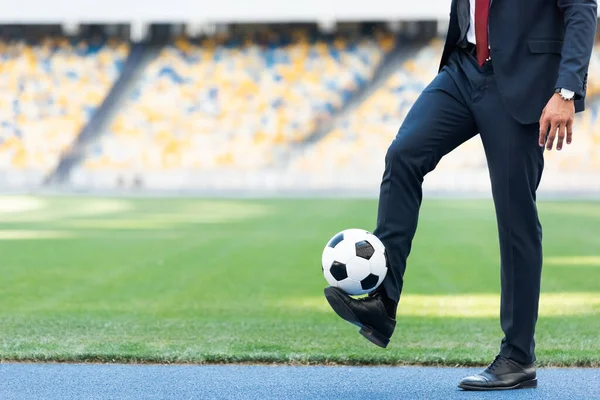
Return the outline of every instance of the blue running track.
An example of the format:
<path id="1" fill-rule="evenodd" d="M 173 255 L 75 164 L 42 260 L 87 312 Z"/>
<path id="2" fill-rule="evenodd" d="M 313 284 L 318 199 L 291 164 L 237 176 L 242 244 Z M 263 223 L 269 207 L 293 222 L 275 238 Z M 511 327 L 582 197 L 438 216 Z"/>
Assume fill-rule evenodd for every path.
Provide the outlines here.
<path id="1" fill-rule="evenodd" d="M 538 371 L 539 388 L 497 392 L 461 392 L 456 385 L 462 377 L 479 369 L 404 367 L 301 367 L 279 366 L 189 366 L 64 364 L 0 364 L 0 400 L 55 399 L 120 399 L 262 399 L 341 399 L 345 400 L 360 399 L 378 400 L 389 399 L 444 399 L 538 399 L 567 400 L 600 400 L 600 369 L 543 369 Z"/>

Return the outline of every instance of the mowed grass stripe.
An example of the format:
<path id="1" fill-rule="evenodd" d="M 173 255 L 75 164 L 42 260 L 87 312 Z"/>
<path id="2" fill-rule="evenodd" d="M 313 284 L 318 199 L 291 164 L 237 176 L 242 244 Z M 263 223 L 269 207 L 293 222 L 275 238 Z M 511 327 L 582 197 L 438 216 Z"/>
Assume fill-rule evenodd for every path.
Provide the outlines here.
<path id="1" fill-rule="evenodd" d="M 373 230 L 378 203 L 372 200 L 246 200 L 56 198 L 14 198 L 0 213 L 0 232 L 65 232 L 70 237 L 54 238 L 25 237 L 0 241 L 0 274 L 0 360 L 182 362 L 262 362 L 376 364 L 486 364 L 497 351 L 501 334 L 497 314 L 499 286 L 498 243 L 493 204 L 486 200 L 425 200 L 420 216 L 420 224 L 409 261 L 398 319 L 398 330 L 388 350 L 376 349 L 357 334 L 356 328 L 340 320 L 328 308 L 321 293 L 326 284 L 320 269 L 320 255 L 325 242 L 340 229 L 356 227 Z M 537 339 L 540 365 L 600 365 L 600 285 L 600 236 L 597 231 L 600 203 L 541 202 L 539 211 L 545 228 L 544 241 L 547 263 L 543 273 L 543 293 Z M 19 212 L 19 200 L 25 205 Z"/>

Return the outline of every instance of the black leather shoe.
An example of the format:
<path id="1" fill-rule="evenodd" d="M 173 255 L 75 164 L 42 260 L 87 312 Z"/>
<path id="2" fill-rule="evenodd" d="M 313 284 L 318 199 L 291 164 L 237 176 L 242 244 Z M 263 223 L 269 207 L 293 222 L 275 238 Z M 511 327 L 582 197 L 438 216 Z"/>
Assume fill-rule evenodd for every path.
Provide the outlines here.
<path id="1" fill-rule="evenodd" d="M 356 299 L 352 298 L 339 288 L 331 287 L 325 289 L 325 296 L 330 305 L 337 314 L 343 319 L 359 327 L 360 327 L 360 334 L 379 347 L 386 348 L 395 329 L 396 321 L 388 315 L 386 308 L 380 294 L 376 293 L 368 297 Z"/>
<path id="2" fill-rule="evenodd" d="M 533 388 L 537 387 L 536 370 L 534 364 L 527 365 L 523 365 L 513 360 L 498 355 L 492 363 L 482 372 L 476 375 L 464 378 L 459 384 L 458 387 L 465 390 L 476 390 L 480 391 L 489 390 L 503 390 L 527 388 Z"/>

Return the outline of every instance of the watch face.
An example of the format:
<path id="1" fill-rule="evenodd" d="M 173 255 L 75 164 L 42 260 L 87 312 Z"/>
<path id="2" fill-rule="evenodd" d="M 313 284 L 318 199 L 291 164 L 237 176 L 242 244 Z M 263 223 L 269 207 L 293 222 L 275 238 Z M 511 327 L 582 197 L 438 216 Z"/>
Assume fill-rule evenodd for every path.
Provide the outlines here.
<path id="1" fill-rule="evenodd" d="M 564 89 L 560 89 L 560 93 L 561 97 L 567 100 L 570 100 L 574 98 L 574 92 L 569 90 Z"/>

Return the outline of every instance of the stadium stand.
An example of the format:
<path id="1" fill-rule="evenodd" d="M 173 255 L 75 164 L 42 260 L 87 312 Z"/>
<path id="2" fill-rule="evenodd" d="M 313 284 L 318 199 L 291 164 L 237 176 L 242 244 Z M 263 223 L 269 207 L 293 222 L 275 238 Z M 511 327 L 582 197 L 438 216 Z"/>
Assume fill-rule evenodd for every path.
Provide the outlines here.
<path id="1" fill-rule="evenodd" d="M 109 116 L 103 132 L 95 128 L 85 147 L 75 148 L 74 154 L 85 155 L 66 178 L 77 187 L 119 187 L 125 175 L 150 187 L 256 188 L 264 186 L 296 188 L 305 190 L 374 187 L 381 177 L 385 152 L 414 101 L 437 72 L 442 40 L 436 38 L 413 51 L 409 58 L 397 65 L 383 62 L 406 53 L 410 47 L 399 46 L 399 37 L 379 28 L 367 33 L 354 30 L 327 35 L 308 28 L 281 29 L 275 26 L 265 31 L 222 33 L 197 39 L 180 37 L 153 48 L 154 54 L 147 63 L 140 63 L 134 81 L 120 79 L 133 87 L 123 104 L 117 102 L 118 114 Z M 131 47 L 126 39 L 73 39 L 52 35 L 38 41 L 0 39 L 0 185 L 15 172 L 35 175 L 37 184 L 57 166 L 120 75 Z M 600 171 L 600 85 L 594 78 L 600 75 L 600 45 L 596 45 L 589 71 L 588 111 L 577 116 L 574 143 L 561 152 L 546 152 L 546 170 L 554 177 L 545 186 L 551 189 L 568 183 L 580 187 Z M 486 189 L 488 184 L 486 162 L 480 140 L 477 136 L 443 159 L 425 183 L 438 190 L 463 191 Z"/>
<path id="2" fill-rule="evenodd" d="M 324 121 L 328 120 L 351 99 L 355 92 L 367 84 L 384 58 L 396 45 L 395 36 L 380 31 L 368 36 L 338 34 L 328 38 L 299 29 L 288 34 L 271 32 L 263 34 L 232 35 L 222 34 L 196 41 L 180 38 L 164 47 L 147 68 L 138 87 L 106 133 L 90 150 L 90 157 L 82 164 L 85 171 L 136 170 L 167 170 L 188 169 L 205 171 L 224 168 L 257 169 L 276 163 L 278 151 L 290 144 L 303 141 Z"/>
<path id="3" fill-rule="evenodd" d="M 362 104 L 337 123 L 333 130 L 314 146 L 304 150 L 303 154 L 293 161 L 289 166 L 290 170 L 306 173 L 310 171 L 320 171 L 319 179 L 324 186 L 329 185 L 339 175 L 353 176 L 353 179 L 376 181 L 381 178 L 385 153 L 410 108 L 421 92 L 436 74 L 439 63 L 439 56 L 443 43 L 438 38 L 419 50 L 413 57 L 406 61 Z M 480 140 L 476 138 L 467 143 L 458 151 L 445 158 L 440 165 L 440 169 L 451 170 L 467 166 L 478 168 L 486 165 L 482 152 L 472 151 L 481 147 Z M 329 175 L 326 171 L 336 171 Z"/>
<path id="4" fill-rule="evenodd" d="M 102 40 L 72 40 L 62 37 L 49 37 L 33 43 L 23 40 L 0 40 L 0 171 L 29 171 L 41 178 L 56 167 L 62 154 L 73 142 L 96 108 L 103 100 L 118 75 L 129 50 L 129 44 L 125 41 L 116 39 Z"/>

